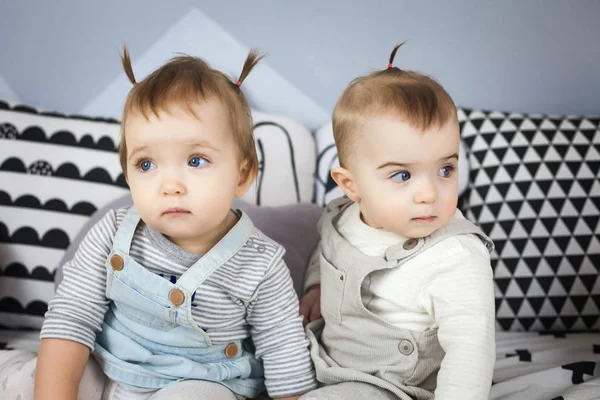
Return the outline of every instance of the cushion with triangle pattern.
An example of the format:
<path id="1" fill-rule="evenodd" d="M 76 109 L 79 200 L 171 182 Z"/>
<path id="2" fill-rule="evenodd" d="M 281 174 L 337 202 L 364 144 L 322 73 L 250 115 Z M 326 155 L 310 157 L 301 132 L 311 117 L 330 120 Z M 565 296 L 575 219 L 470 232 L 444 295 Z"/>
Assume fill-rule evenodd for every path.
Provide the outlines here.
<path id="1" fill-rule="evenodd" d="M 460 109 L 459 114 L 462 140 L 467 144 L 470 166 L 469 187 L 461 199 L 460 206 L 466 217 L 479 225 L 495 241 L 496 249 L 492 255 L 496 290 L 496 307 L 498 328 L 511 331 L 584 331 L 600 329 L 600 223 L 600 117 L 595 117 L 533 115 Z"/>

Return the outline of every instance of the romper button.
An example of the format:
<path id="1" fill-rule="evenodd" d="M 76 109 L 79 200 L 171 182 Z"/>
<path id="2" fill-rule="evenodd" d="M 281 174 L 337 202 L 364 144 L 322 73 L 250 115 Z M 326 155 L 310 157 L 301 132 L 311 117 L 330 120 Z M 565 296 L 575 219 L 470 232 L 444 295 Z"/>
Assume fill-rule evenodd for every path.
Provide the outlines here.
<path id="1" fill-rule="evenodd" d="M 413 344 L 408 340 L 402 340 L 399 345 L 399 349 L 402 354 L 406 356 L 411 355 L 414 349 L 414 348 Z"/>
<path id="2" fill-rule="evenodd" d="M 238 352 L 238 348 L 237 344 L 233 343 L 229 343 L 224 350 L 224 353 L 227 358 L 232 358 L 236 356 Z"/>
<path id="3" fill-rule="evenodd" d="M 110 260 L 110 263 L 114 271 L 121 271 L 124 267 L 124 261 L 122 257 L 118 255 L 113 255 Z"/>
<path id="4" fill-rule="evenodd" d="M 178 289 L 174 289 L 169 292 L 169 299 L 172 303 L 173 305 L 178 306 L 184 303 L 185 297 L 184 293 L 180 290 Z"/>
<path id="5" fill-rule="evenodd" d="M 413 238 L 410 239 L 409 239 L 403 244 L 403 248 L 406 250 L 411 250 L 415 248 L 418 243 L 418 240 Z"/>

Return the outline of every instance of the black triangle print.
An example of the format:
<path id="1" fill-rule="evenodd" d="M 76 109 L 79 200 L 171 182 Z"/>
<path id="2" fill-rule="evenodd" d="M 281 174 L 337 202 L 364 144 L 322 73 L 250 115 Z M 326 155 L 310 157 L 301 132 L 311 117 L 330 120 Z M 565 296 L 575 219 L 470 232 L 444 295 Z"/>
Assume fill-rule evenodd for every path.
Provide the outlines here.
<path id="1" fill-rule="evenodd" d="M 497 313 L 499 309 L 501 304 L 502 304 L 502 298 L 495 298 L 495 309 L 496 313 Z"/>
<path id="2" fill-rule="evenodd" d="M 485 199 L 490 188 L 490 185 L 483 185 L 475 188 L 482 199 Z"/>
<path id="3" fill-rule="evenodd" d="M 585 158 L 586 154 L 589 150 L 589 145 L 574 145 L 574 147 L 579 155 L 582 159 L 582 160 Z"/>
<path id="4" fill-rule="evenodd" d="M 467 146 L 467 148 L 471 149 L 473 146 L 473 144 L 477 136 L 475 135 L 471 135 L 473 136 L 464 136 L 463 135 L 462 140 L 464 140 Z M 461 125 L 461 133 L 463 129 Z"/>
<path id="5" fill-rule="evenodd" d="M 496 188 L 500 194 L 504 196 L 508 192 L 509 186 L 510 188 L 511 183 L 497 183 L 496 186 Z"/>
<path id="6" fill-rule="evenodd" d="M 543 118 L 532 116 L 528 116 L 528 119 L 534 124 L 536 128 L 535 130 L 537 130 L 539 129 L 542 122 Z"/>
<path id="7" fill-rule="evenodd" d="M 585 275 L 581 275 L 579 276 L 581 281 L 588 291 L 590 293 L 591 293 L 595 285 L 596 281 L 598 278 L 598 274 L 587 274 Z"/>
<path id="8" fill-rule="evenodd" d="M 511 278 L 495 278 L 495 281 L 498 286 L 498 287 L 503 294 L 506 293 L 508 286 L 511 280 Z"/>
<path id="9" fill-rule="evenodd" d="M 539 212 L 541 209 L 544 202 L 544 199 L 529 199 L 531 200 L 527 200 L 531 208 L 535 211 Z"/>
<path id="10" fill-rule="evenodd" d="M 480 164 L 483 164 L 483 161 L 486 155 L 488 150 L 481 150 L 477 151 L 473 151 L 473 153 L 472 153 L 477 159 Z"/>
<path id="11" fill-rule="evenodd" d="M 502 251 L 507 241 L 506 240 L 496 239 L 494 241 L 495 249 L 498 254 L 502 254 Z"/>
<path id="12" fill-rule="evenodd" d="M 600 317 L 600 316 L 596 315 L 589 316 L 585 315 L 587 316 L 581 316 L 581 318 L 584 322 L 587 328 L 590 329 L 594 326 Z"/>
<path id="13" fill-rule="evenodd" d="M 523 201 L 507 201 L 506 203 L 515 215 L 518 215 L 519 212 L 522 207 L 523 203 Z"/>
<path id="14" fill-rule="evenodd" d="M 548 243 L 549 239 L 550 238 L 545 237 L 541 237 L 539 238 L 532 238 L 532 240 L 541 254 L 543 254 Z"/>
<path id="15" fill-rule="evenodd" d="M 503 117 L 505 118 L 490 118 L 489 121 L 498 129 L 500 129 L 500 127 L 505 120 L 507 118 Z"/>
<path id="16" fill-rule="evenodd" d="M 563 120 L 562 118 L 548 118 L 549 121 L 554 124 L 557 128 L 558 129 Z"/>
<path id="17" fill-rule="evenodd" d="M 589 296 L 585 295 L 580 295 L 574 296 L 576 295 L 571 295 L 570 298 L 575 307 L 579 313 L 580 314 L 581 314 L 589 298 Z"/>
<path id="18" fill-rule="evenodd" d="M 518 318 L 518 320 L 525 330 L 526 331 L 528 331 L 535 321 L 535 318 Z M 529 355 L 529 359 L 527 359 L 524 354 L 523 356 L 519 361 L 525 362 L 527 361 L 531 361 L 531 355 L 528 351 L 527 354 Z"/>
<path id="19" fill-rule="evenodd" d="M 549 330 L 554 324 L 557 319 L 557 317 L 539 317 L 539 319 L 542 324 L 546 330 Z"/>
<path id="20" fill-rule="evenodd" d="M 498 259 L 496 258 L 491 258 L 490 262 L 492 267 L 492 270 L 495 272 L 498 261 Z"/>
<path id="21" fill-rule="evenodd" d="M 579 235 L 575 236 L 575 239 L 580 246 L 581 246 L 584 251 L 586 251 L 591 241 L 592 237 L 591 235 Z M 574 267 L 576 264 L 571 263 Z M 583 256 L 581 256 L 581 259 L 583 259 Z"/>
<path id="22" fill-rule="evenodd" d="M 575 323 L 578 317 L 576 316 L 562 316 L 558 318 L 560 318 L 563 324 L 567 330 L 571 330 L 571 329 Z"/>
<path id="23" fill-rule="evenodd" d="M 570 198 L 571 201 L 576 210 L 580 211 L 583 210 L 584 205 L 586 201 L 586 198 Z M 578 182 L 581 183 L 581 181 Z"/>
<path id="24" fill-rule="evenodd" d="M 567 227 L 568 227 L 570 232 L 573 232 L 579 219 L 579 217 L 562 217 L 562 220 Z"/>
<path id="25" fill-rule="evenodd" d="M 600 209 L 600 197 L 590 197 L 590 199 L 596 207 L 598 209 Z"/>
<path id="26" fill-rule="evenodd" d="M 506 300 L 515 315 L 517 315 L 521 306 L 524 300 L 523 298 L 507 298 Z"/>
<path id="27" fill-rule="evenodd" d="M 532 182 L 531 180 L 527 180 L 529 181 L 515 182 L 517 187 L 521 193 L 523 197 L 526 197 L 530 187 L 531 187 Z"/>
<path id="28" fill-rule="evenodd" d="M 585 257 L 584 255 L 567 255 L 566 257 L 567 259 L 573 267 L 576 272 L 578 272 L 582 265 Z M 586 248 L 587 246 L 583 247 Z"/>
<path id="29" fill-rule="evenodd" d="M 565 157 L 568 150 L 570 146 L 568 145 L 560 145 L 556 144 L 554 145 L 553 145 L 556 151 L 560 154 L 562 159 L 564 160 Z"/>
<path id="30" fill-rule="evenodd" d="M 596 131 L 595 129 L 580 129 L 579 132 L 580 132 L 585 136 L 588 141 L 588 142 L 592 142 Z M 584 146 L 589 148 L 589 143 L 588 145 L 584 145 Z"/>
<path id="31" fill-rule="evenodd" d="M 539 277 L 535 277 L 539 284 L 542 288 L 544 292 L 544 293 L 548 293 L 551 285 L 554 279 L 554 277 L 541 277 L 537 276 Z"/>
<path id="32" fill-rule="evenodd" d="M 558 314 L 561 311 L 567 298 L 566 296 L 549 296 L 549 300 L 552 305 L 557 312 Z"/>
<path id="33" fill-rule="evenodd" d="M 493 222 L 489 223 L 481 223 L 480 226 L 486 235 L 490 235 L 493 228 L 495 224 L 496 223 Z"/>
<path id="34" fill-rule="evenodd" d="M 587 164 L 590 169 L 595 176 L 598 176 L 598 172 L 600 171 L 600 161 L 586 161 Z"/>
<path id="35" fill-rule="evenodd" d="M 564 288 L 567 293 L 569 293 L 572 287 L 576 277 L 572 275 L 569 275 L 565 276 L 557 276 L 558 279 L 561 284 Z"/>
<path id="36" fill-rule="evenodd" d="M 518 250 L 519 254 L 523 254 L 525 247 L 527 243 L 528 239 L 512 239 L 512 242 L 515 248 Z"/>
<path id="37" fill-rule="evenodd" d="M 512 116 L 508 119 L 518 128 L 520 128 L 520 125 L 523 123 L 524 119 L 525 118 L 514 116 Z"/>
<path id="38" fill-rule="evenodd" d="M 505 139 L 508 143 L 511 143 L 516 133 L 516 131 L 502 131 L 501 133 Z"/>
<path id="39" fill-rule="evenodd" d="M 535 176 L 537 172 L 541 165 L 541 163 L 537 163 L 524 163 L 525 166 L 533 178 Z"/>
<path id="40" fill-rule="evenodd" d="M 542 132 L 542 134 L 547 138 L 550 143 L 552 143 L 554 142 L 554 138 L 557 132 L 557 130 L 550 130 L 544 129 L 540 131 Z"/>
<path id="41" fill-rule="evenodd" d="M 582 187 L 585 192 L 585 193 L 589 194 L 591 190 L 593 184 L 595 180 L 596 179 L 578 179 L 578 182 Z M 582 204 L 582 206 L 577 208 L 577 209 L 581 209 L 583 206 Z"/>
<path id="42" fill-rule="evenodd" d="M 503 229 L 506 233 L 507 237 L 510 237 L 510 235 L 516 221 L 517 220 L 508 220 L 504 221 L 499 221 L 499 223 Z"/>
<path id="43" fill-rule="evenodd" d="M 550 267 L 555 273 L 557 272 L 561 262 L 563 258 L 563 256 L 546 256 L 545 258 L 547 263 Z"/>
<path id="44" fill-rule="evenodd" d="M 586 117 L 586 118 L 591 124 L 595 126 L 599 129 L 600 129 L 600 118 L 592 117 Z"/>
<path id="45" fill-rule="evenodd" d="M 532 297 L 528 298 L 529 303 L 536 314 L 536 315 L 539 314 L 545 299 L 545 297 Z"/>
<path id="46" fill-rule="evenodd" d="M 481 133 L 481 136 L 489 146 L 490 146 L 496 136 L 496 133 L 494 132 L 492 133 Z"/>
<path id="47" fill-rule="evenodd" d="M 514 178 L 518 169 L 520 165 L 521 164 L 504 164 L 503 166 L 511 178 Z"/>
<path id="48" fill-rule="evenodd" d="M 552 184 L 552 180 L 537 180 L 536 182 L 543 194 L 544 193 L 548 193 L 551 185 Z"/>
<path id="49" fill-rule="evenodd" d="M 524 146 L 521 146 L 517 147 L 513 147 L 513 149 L 515 152 L 519 157 L 519 159 L 523 159 L 528 149 L 529 148 Z"/>
<path id="50" fill-rule="evenodd" d="M 544 164 L 548 167 L 548 168 L 554 177 L 557 173 L 562 163 L 562 162 L 549 161 Z"/>
<path id="51" fill-rule="evenodd" d="M 520 221 L 522 225 L 527 232 L 531 233 L 535 224 L 536 220 L 537 219 L 529 218 L 527 219 L 521 219 Z"/>
<path id="52" fill-rule="evenodd" d="M 549 147 L 548 145 L 534 145 L 533 148 L 542 160 L 543 159 L 544 159 Z"/>
<path id="53" fill-rule="evenodd" d="M 501 327 L 504 331 L 508 331 L 511 327 L 514 321 L 514 319 L 512 318 L 497 318 L 497 320 Z"/>
<path id="54" fill-rule="evenodd" d="M 523 259 L 525 263 L 533 275 L 535 276 L 538 267 L 540 262 L 541 262 L 541 257 L 524 257 Z M 544 250 L 540 250 L 541 253 Z"/>
<path id="55" fill-rule="evenodd" d="M 473 206 L 472 208 L 471 206 L 471 211 L 472 211 L 476 219 L 479 220 L 481 212 L 483 208 L 483 206 Z"/>
<path id="56" fill-rule="evenodd" d="M 569 169 L 573 175 L 573 176 L 577 176 L 582 164 L 581 161 L 573 162 L 575 161 L 567 161 L 566 164 Z"/>
<path id="57" fill-rule="evenodd" d="M 544 226 L 548 231 L 548 232 L 552 232 L 556 224 L 558 219 L 556 218 L 540 218 L 540 220 Z M 534 208 L 534 210 L 538 210 L 541 208 L 541 204 L 539 208 Z M 532 201 L 529 202 L 532 203 Z"/>
<path id="58" fill-rule="evenodd" d="M 477 131 L 479 131 L 484 121 L 484 119 L 476 118 L 478 119 L 470 119 L 470 122 L 473 124 Z"/>
<path id="59" fill-rule="evenodd" d="M 492 148 L 492 150 L 496 156 L 499 160 L 503 160 L 504 157 L 508 149 L 506 147 L 502 147 L 500 148 Z"/>
<path id="60" fill-rule="evenodd" d="M 492 213 L 493 215 L 497 217 L 499 214 L 500 209 L 502 205 L 502 203 L 489 203 L 491 204 L 487 204 L 488 208 Z"/>
<path id="61" fill-rule="evenodd" d="M 570 190 L 574 182 L 573 178 L 568 180 L 564 179 L 560 179 L 556 181 L 565 193 L 569 193 Z"/>
<path id="62" fill-rule="evenodd" d="M 593 295 L 591 296 L 594 301 L 595 305 L 599 308 L 600 308 L 600 295 Z"/>
<path id="63" fill-rule="evenodd" d="M 470 182 L 474 182 L 476 181 L 479 174 L 482 170 L 480 169 L 474 169 L 470 171 Z"/>
<path id="64" fill-rule="evenodd" d="M 570 239 L 570 237 L 568 236 L 555 236 L 554 239 L 557 244 L 562 251 L 565 252 L 568 246 Z"/>
<path id="65" fill-rule="evenodd" d="M 522 292 L 526 294 L 531 284 L 533 278 L 529 277 L 520 277 L 522 278 L 517 278 L 515 279 Z"/>
<path id="66" fill-rule="evenodd" d="M 514 275 L 515 272 L 518 264 L 519 259 L 517 258 L 503 258 L 502 260 L 507 269 L 510 271 L 511 275 Z"/>
<path id="67" fill-rule="evenodd" d="M 488 167 L 483 168 L 490 179 L 490 181 L 493 181 L 496 173 L 498 169 L 498 166 L 492 166 Z"/>
<path id="68" fill-rule="evenodd" d="M 556 213 L 560 215 L 563 206 L 566 201 L 566 198 L 552 198 L 554 199 L 549 199 L 550 204 L 551 204 L 556 212 Z"/>
<path id="69" fill-rule="evenodd" d="M 598 269 L 599 275 L 600 273 L 600 254 L 588 254 L 587 256 L 591 261 L 592 265 L 596 267 Z M 600 236 L 599 235 L 595 235 L 595 237 L 599 240 L 600 240 Z"/>

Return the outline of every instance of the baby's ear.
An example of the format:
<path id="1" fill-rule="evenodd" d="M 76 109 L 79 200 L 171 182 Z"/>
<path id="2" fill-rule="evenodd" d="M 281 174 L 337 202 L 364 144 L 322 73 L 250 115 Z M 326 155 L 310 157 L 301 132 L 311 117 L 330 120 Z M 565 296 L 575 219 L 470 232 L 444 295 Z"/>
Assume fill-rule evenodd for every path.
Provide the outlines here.
<path id="1" fill-rule="evenodd" d="M 360 201 L 360 197 L 356 188 L 355 182 L 353 177 L 350 171 L 344 168 L 340 167 L 336 167 L 331 170 L 331 176 L 337 184 L 347 196 L 351 200 L 356 202 Z"/>
<path id="2" fill-rule="evenodd" d="M 244 160 L 244 161 L 240 167 L 239 175 L 239 179 L 235 194 L 238 199 L 244 196 L 254 181 L 258 173 L 258 168 L 252 166 L 248 160 Z"/>

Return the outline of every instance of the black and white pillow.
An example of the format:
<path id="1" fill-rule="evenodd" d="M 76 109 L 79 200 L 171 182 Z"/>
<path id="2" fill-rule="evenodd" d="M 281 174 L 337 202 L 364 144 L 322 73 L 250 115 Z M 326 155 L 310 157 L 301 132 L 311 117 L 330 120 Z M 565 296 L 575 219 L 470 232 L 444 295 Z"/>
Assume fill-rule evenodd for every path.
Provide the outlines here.
<path id="1" fill-rule="evenodd" d="M 117 149 L 120 131 L 119 122 L 115 120 L 97 119 L 40 112 L 30 107 L 10 104 L 0 100 L 0 327 L 40 328 L 48 302 L 54 295 L 53 277 L 66 249 L 95 211 L 127 193 L 128 189 L 118 161 Z M 244 198 L 251 203 L 272 206 L 309 202 L 313 196 L 313 177 L 315 162 L 314 139 L 306 128 L 290 119 L 254 112 L 256 141 L 260 163 L 260 173 L 256 184 Z"/>
<path id="2" fill-rule="evenodd" d="M 478 111 L 463 109 L 458 111 L 462 138 L 467 145 L 470 159 L 470 174 L 469 187 L 463 199 L 462 208 L 467 218 L 478 224 L 495 242 L 496 250 L 492 255 L 495 279 L 497 320 L 500 329 L 516 331 L 582 331 L 600 328 L 600 195 L 600 117 L 559 117 Z"/>

